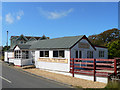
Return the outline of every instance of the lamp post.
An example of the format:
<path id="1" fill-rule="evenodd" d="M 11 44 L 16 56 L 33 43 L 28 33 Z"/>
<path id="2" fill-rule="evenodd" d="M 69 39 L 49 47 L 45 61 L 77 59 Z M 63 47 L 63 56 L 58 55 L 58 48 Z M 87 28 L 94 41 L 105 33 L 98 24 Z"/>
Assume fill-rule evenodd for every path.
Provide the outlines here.
<path id="1" fill-rule="evenodd" d="M 8 55 L 8 30 L 7 32 L 7 60 L 9 64 Z"/>
<path id="2" fill-rule="evenodd" d="M 7 51 L 8 49 L 8 30 L 7 32 Z"/>

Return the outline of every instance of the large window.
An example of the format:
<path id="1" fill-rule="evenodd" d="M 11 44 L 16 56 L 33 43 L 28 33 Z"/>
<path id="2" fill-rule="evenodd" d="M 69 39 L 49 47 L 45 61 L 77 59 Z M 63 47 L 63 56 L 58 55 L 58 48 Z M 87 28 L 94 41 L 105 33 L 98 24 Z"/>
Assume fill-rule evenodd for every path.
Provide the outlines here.
<path id="1" fill-rule="evenodd" d="M 99 57 L 104 57 L 104 51 L 99 51 Z"/>
<path id="2" fill-rule="evenodd" d="M 61 50 L 57 51 L 53 51 L 53 57 L 59 57 L 64 58 L 64 50 Z"/>
<path id="3" fill-rule="evenodd" d="M 28 59 L 29 57 L 29 52 L 27 51 L 22 51 L 22 58 L 24 59 Z"/>
<path id="4" fill-rule="evenodd" d="M 87 51 L 87 58 L 93 58 L 93 51 Z"/>
<path id="5" fill-rule="evenodd" d="M 16 59 L 20 59 L 20 58 L 24 59 L 28 59 L 29 57 L 29 52 L 28 51 L 24 51 L 16 50 L 14 54 L 14 56 Z"/>
<path id="6" fill-rule="evenodd" d="M 14 57 L 19 59 L 20 57 L 21 59 L 21 51 L 20 50 L 16 50 L 14 56 Z"/>
<path id="7" fill-rule="evenodd" d="M 40 57 L 49 57 L 49 51 L 40 51 Z"/>

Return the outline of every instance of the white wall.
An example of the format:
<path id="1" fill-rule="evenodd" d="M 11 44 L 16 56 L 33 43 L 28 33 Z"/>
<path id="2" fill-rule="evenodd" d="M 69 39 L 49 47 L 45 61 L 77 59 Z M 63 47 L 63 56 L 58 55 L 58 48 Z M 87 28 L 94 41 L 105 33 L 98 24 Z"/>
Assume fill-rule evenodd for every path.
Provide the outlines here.
<path id="1" fill-rule="evenodd" d="M 14 59 L 14 65 L 22 66 L 21 65 L 21 59 Z"/>
<path id="2" fill-rule="evenodd" d="M 20 50 L 20 49 L 17 45 L 16 48 L 13 50 Z"/>
<path id="3" fill-rule="evenodd" d="M 86 75 L 80 74 L 74 74 L 74 77 L 83 79 L 88 80 L 94 81 L 93 80 L 95 79 L 93 78 L 95 77 Z M 96 77 L 96 80 L 97 82 L 108 83 L 108 78 L 106 77 Z M 72 76 L 72 74 L 71 73 L 61 72 L 53 71 L 45 70 L 47 71 L 55 73 L 62 74 L 70 76 Z"/>
<path id="4" fill-rule="evenodd" d="M 70 51 L 66 49 L 65 52 L 65 57 L 63 58 L 68 59 L 68 62 L 66 63 L 62 63 L 48 62 L 39 61 L 37 60 L 41 57 L 39 57 L 40 53 L 41 52 L 37 50 L 36 52 L 35 50 L 35 64 L 36 68 L 48 69 L 53 70 L 62 71 L 69 72 L 70 68 Z M 50 50 L 49 53 L 49 58 L 53 58 L 53 50 Z M 43 51 L 43 50 L 42 49 L 42 51 Z M 48 57 L 47 56 L 47 58 L 48 58 Z"/>
<path id="5" fill-rule="evenodd" d="M 14 52 L 8 52 L 8 56 L 9 60 L 8 59 L 9 63 L 13 63 L 14 61 Z"/>
<path id="6" fill-rule="evenodd" d="M 4 52 L 4 61 L 7 62 L 8 62 L 8 58 L 7 60 L 8 56 L 8 52 Z"/>

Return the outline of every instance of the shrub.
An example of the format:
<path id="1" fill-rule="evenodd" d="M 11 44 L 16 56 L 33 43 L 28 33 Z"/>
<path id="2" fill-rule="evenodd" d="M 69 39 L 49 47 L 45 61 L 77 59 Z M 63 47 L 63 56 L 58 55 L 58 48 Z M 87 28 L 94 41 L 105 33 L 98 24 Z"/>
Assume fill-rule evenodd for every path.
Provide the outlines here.
<path id="1" fill-rule="evenodd" d="M 105 88 L 119 88 L 120 90 L 120 82 L 114 81 L 113 82 L 109 82 L 106 86 Z"/>

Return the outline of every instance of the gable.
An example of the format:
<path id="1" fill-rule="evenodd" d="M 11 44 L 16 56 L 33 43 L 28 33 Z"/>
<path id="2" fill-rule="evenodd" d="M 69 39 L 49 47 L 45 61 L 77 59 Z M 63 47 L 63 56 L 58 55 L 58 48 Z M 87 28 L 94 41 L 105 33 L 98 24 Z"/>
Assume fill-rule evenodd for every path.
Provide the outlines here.
<path id="1" fill-rule="evenodd" d="M 95 51 L 96 49 L 94 46 L 85 35 L 75 43 L 70 49 L 73 48 L 77 43 L 77 47 L 79 43 L 79 47 L 81 42 L 82 46 L 84 46 L 85 47 L 84 45 L 88 45 L 86 47 L 90 47 L 88 46 L 90 45 Z M 83 41 L 81 40 L 85 40 L 85 42 Z"/>
<path id="2" fill-rule="evenodd" d="M 28 40 L 31 41 L 37 40 L 33 37 L 32 37 Z"/>
<path id="3" fill-rule="evenodd" d="M 20 48 L 16 45 L 14 49 L 15 50 L 20 50 Z"/>
<path id="4" fill-rule="evenodd" d="M 27 41 L 28 39 L 22 35 L 16 40 L 23 40 Z"/>

